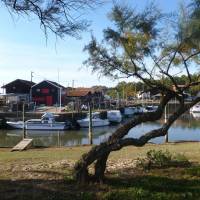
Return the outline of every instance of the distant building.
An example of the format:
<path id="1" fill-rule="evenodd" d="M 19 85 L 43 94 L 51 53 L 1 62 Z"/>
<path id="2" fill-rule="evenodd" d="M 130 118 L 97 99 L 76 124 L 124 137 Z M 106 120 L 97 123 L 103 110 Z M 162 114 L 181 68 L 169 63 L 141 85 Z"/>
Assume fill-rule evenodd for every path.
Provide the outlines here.
<path id="1" fill-rule="evenodd" d="M 178 88 L 183 90 L 186 86 L 187 85 L 177 85 Z M 175 85 L 172 85 L 172 88 L 176 93 L 177 89 Z"/>
<path id="2" fill-rule="evenodd" d="M 29 102 L 30 100 L 30 91 L 31 87 L 36 83 L 34 83 L 30 81 L 19 79 L 17 79 L 1 87 L 4 89 L 5 89 L 5 94 L 1 94 L 1 99 L 5 99 L 3 100 L 7 103 L 5 104 L 13 104 L 18 103 L 23 101 L 25 102 Z"/>
<path id="3" fill-rule="evenodd" d="M 15 94 L 30 94 L 30 91 L 31 87 L 36 83 L 34 83 L 30 81 L 19 79 L 17 79 L 1 87 L 4 89 L 5 89 L 5 93 L 8 94 L 12 93 Z"/>
<path id="4" fill-rule="evenodd" d="M 61 85 L 55 82 L 47 80 L 45 80 L 38 83 L 36 84 L 31 87 L 31 96 L 32 102 L 34 102 L 38 105 L 43 104 L 47 106 L 60 105 L 60 103 L 62 104 L 64 99 L 65 93 L 65 88 Z"/>
<path id="5" fill-rule="evenodd" d="M 145 91 L 139 91 L 137 95 L 137 98 L 140 99 L 151 99 L 158 100 L 160 99 L 162 95 L 159 90 L 155 89 L 149 89 Z"/>
<path id="6" fill-rule="evenodd" d="M 151 96 L 150 92 L 147 92 L 139 91 L 136 96 L 137 96 L 138 99 L 150 99 L 151 97 Z"/>
<path id="7" fill-rule="evenodd" d="M 104 99 L 104 95 L 102 91 L 101 90 L 97 90 L 94 88 L 68 88 L 68 90 L 66 92 L 65 100 L 66 104 L 71 103 L 69 102 L 74 102 L 75 108 L 78 109 L 85 105 L 87 106 L 89 101 L 91 101 L 91 102 L 94 107 L 98 107 Z"/>

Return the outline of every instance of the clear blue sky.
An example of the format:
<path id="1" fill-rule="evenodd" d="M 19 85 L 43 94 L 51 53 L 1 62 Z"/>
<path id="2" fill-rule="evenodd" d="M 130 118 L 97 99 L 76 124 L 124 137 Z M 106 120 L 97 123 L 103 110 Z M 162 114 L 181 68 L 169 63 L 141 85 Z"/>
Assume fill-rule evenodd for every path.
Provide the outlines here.
<path id="1" fill-rule="evenodd" d="M 90 69 L 83 67 L 82 63 L 87 56 L 82 50 L 85 44 L 87 44 L 90 39 L 90 33 L 86 32 L 82 33 L 82 40 L 77 40 L 68 36 L 63 40 L 56 40 L 53 34 L 48 34 L 48 41 L 46 45 L 45 37 L 39 25 L 39 21 L 25 17 L 19 17 L 15 16 L 14 20 L 1 2 L 0 7 L 0 82 L 0 86 L 18 78 L 30 80 L 30 72 L 33 71 L 34 75 L 33 81 L 36 82 L 46 79 L 57 81 L 58 79 L 58 69 L 59 73 L 60 83 L 66 86 L 71 85 L 73 79 L 76 86 L 80 86 L 89 87 L 93 85 L 102 85 L 113 86 L 117 84 L 118 81 L 114 82 L 106 78 L 102 78 L 98 79 L 97 73 L 92 75 Z M 90 28 L 89 28 L 97 38 L 102 38 L 102 30 L 110 24 L 106 16 L 111 7 L 111 4 L 107 4 L 99 8 L 84 15 L 93 22 Z M 166 11 L 174 11 L 182 0 L 157 0 L 156 2 L 160 8 Z M 130 0 L 129 3 L 140 8 L 148 1 L 146 0 Z M 122 2 L 128 2 L 127 0 Z"/>

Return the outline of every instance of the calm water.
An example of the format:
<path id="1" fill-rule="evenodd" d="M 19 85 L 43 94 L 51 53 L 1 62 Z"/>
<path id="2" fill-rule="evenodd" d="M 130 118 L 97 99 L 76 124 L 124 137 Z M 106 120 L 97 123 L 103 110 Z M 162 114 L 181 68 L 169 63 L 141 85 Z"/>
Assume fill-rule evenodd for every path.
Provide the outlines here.
<path id="1" fill-rule="evenodd" d="M 88 129 L 79 129 L 81 130 L 55 131 L 28 131 L 27 133 L 28 137 L 33 138 L 35 146 L 71 146 L 84 144 L 88 144 Z M 185 140 L 189 141 L 193 140 L 200 141 L 200 116 L 194 116 L 187 114 L 180 119 L 176 121 L 169 131 L 169 141 Z M 0 130 L 0 147 L 12 147 L 18 143 L 22 139 L 23 131 L 21 130 Z M 152 123 L 147 123 L 143 124 L 131 129 L 127 137 L 133 137 L 137 138 L 146 132 L 159 127 L 164 122 L 162 120 Z M 111 126 L 98 128 L 93 128 L 93 143 L 98 144 L 103 141 L 107 139 L 109 135 L 113 133 L 119 125 L 115 126 Z M 150 141 L 156 143 L 161 143 L 164 141 L 164 137 L 160 137 Z"/>

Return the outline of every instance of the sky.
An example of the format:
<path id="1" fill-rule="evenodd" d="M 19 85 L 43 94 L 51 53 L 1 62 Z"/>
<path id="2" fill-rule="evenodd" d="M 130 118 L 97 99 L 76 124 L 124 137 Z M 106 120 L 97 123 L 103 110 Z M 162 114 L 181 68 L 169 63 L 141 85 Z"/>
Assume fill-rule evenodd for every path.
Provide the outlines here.
<path id="1" fill-rule="evenodd" d="M 59 39 L 56 40 L 55 35 L 49 33 L 47 42 L 43 32 L 40 28 L 39 20 L 31 18 L 16 16 L 12 17 L 0 0 L 0 78 L 0 87 L 5 84 L 18 78 L 27 80 L 31 80 L 31 71 L 34 72 L 33 76 L 33 81 L 37 83 L 45 79 L 56 81 L 65 86 L 72 86 L 73 81 L 75 87 L 90 87 L 94 85 L 105 85 L 109 87 L 115 86 L 120 81 L 115 81 L 102 77 L 100 79 L 98 74 L 92 74 L 90 69 L 86 68 L 82 63 L 87 58 L 87 54 L 83 52 L 83 48 L 90 40 L 91 31 L 99 41 L 102 37 L 102 30 L 110 25 L 107 15 L 112 6 L 110 2 L 94 10 L 87 11 L 83 17 L 85 17 L 92 22 L 88 32 L 81 33 L 82 39 L 78 40 L 74 38 L 67 36 L 63 40 Z M 157 0 L 156 2 L 163 11 L 174 11 L 182 0 Z M 146 0 L 141 0 L 119 1 L 117 2 L 129 3 L 139 8 L 143 7 L 148 1 Z M 125 81 L 131 81 L 130 79 Z"/>

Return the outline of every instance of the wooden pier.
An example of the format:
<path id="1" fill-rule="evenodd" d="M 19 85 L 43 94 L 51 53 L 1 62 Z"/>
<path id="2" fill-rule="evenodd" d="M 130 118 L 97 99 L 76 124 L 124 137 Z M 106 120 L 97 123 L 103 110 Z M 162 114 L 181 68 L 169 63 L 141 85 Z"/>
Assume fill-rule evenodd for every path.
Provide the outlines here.
<path id="1" fill-rule="evenodd" d="M 30 148 L 30 147 L 32 144 L 33 139 L 26 139 L 28 138 L 24 139 L 17 144 L 17 145 L 13 147 L 11 151 L 22 151 L 27 149 Z"/>

